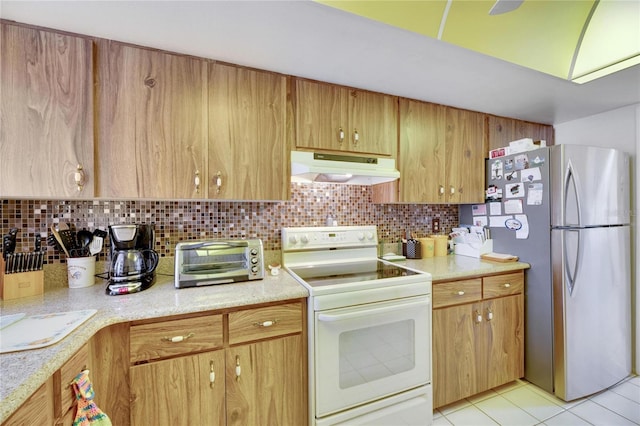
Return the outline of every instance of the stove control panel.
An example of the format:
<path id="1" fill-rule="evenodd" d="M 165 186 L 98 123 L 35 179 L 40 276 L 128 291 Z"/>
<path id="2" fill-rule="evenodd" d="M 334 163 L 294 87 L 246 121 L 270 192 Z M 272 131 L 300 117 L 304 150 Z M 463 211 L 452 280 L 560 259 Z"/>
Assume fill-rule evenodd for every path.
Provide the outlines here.
<path id="1" fill-rule="evenodd" d="M 282 228 L 282 251 L 313 250 L 315 249 L 319 250 L 335 248 L 370 247 L 378 245 L 377 230 L 375 226 L 338 226 L 334 227 L 308 227 Z"/>

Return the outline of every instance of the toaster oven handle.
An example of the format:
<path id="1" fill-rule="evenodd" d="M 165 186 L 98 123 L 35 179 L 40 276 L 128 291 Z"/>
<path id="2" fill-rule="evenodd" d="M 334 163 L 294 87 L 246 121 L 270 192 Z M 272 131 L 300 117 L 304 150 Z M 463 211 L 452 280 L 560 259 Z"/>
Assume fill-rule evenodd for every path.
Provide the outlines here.
<path id="1" fill-rule="evenodd" d="M 207 242 L 197 243 L 181 246 L 181 250 L 196 250 L 215 246 L 226 247 L 247 247 L 249 243 L 245 241 L 231 242 L 224 242 L 214 241 L 212 242 Z"/>

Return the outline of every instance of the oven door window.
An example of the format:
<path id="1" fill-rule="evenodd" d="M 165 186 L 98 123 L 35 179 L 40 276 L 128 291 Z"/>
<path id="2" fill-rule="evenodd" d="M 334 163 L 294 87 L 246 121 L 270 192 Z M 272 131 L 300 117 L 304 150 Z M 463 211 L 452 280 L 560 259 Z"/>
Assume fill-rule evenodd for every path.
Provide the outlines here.
<path id="1" fill-rule="evenodd" d="M 319 312 L 315 313 L 315 344 L 316 416 L 321 417 L 396 393 L 429 383 L 431 379 L 431 308 L 429 295 Z"/>

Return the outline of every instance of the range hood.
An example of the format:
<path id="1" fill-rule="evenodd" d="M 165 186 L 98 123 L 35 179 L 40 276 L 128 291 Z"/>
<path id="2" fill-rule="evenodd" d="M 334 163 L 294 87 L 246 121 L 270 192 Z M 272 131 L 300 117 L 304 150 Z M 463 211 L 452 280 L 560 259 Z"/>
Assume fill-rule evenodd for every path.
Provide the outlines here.
<path id="1" fill-rule="evenodd" d="M 319 182 L 364 185 L 371 185 L 393 181 L 400 177 L 400 173 L 396 168 L 394 159 L 384 158 L 321 153 L 298 151 L 291 151 L 291 182 Z"/>

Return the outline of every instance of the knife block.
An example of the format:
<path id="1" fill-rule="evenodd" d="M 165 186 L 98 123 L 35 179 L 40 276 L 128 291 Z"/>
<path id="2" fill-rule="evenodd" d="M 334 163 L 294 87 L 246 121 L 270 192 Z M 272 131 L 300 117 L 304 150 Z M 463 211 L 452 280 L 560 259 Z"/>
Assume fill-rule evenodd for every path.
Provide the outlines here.
<path id="1" fill-rule="evenodd" d="M 5 274 L 5 264 L 4 260 L 0 255 L 0 299 L 7 300 L 43 294 L 44 286 L 44 271 L 42 270 L 28 272 Z"/>

